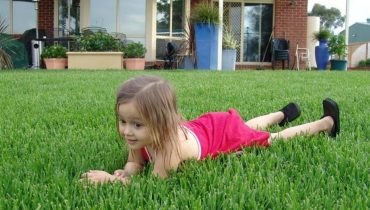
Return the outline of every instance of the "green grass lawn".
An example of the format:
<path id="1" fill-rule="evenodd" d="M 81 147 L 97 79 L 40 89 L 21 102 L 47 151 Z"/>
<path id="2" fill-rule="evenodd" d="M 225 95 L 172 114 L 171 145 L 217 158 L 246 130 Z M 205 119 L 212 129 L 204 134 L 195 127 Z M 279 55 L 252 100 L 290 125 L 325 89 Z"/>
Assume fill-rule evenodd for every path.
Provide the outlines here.
<path id="1" fill-rule="evenodd" d="M 0 209 L 199 209 L 369 209 L 370 150 L 370 72 L 327 72 L 259 71 L 226 72 L 180 71 L 69 71 L 0 71 Z M 185 163 L 178 172 L 166 180 L 160 180 L 151 176 L 149 165 L 142 175 L 134 177 L 131 185 L 126 187 L 119 184 L 108 184 L 96 187 L 85 188 L 78 182 L 80 174 L 90 169 L 99 169 L 111 172 L 123 166 L 127 158 L 127 148 L 118 136 L 115 126 L 114 106 L 116 88 L 125 80 L 139 74 L 156 74 L 168 79 L 176 88 L 180 111 L 187 120 L 209 111 L 225 111 L 229 108 L 236 108 L 245 119 L 276 111 L 292 100 L 301 106 L 302 115 L 291 126 L 318 119 L 322 114 L 322 100 L 329 96 L 337 101 L 341 110 L 341 134 L 335 141 L 324 135 L 312 137 L 297 137 L 288 142 L 278 142 L 270 147 L 246 149 L 241 158 L 234 155 L 223 155 L 214 160 L 192 161 Z M 281 127 L 273 127 L 268 131 L 279 131 Z"/>

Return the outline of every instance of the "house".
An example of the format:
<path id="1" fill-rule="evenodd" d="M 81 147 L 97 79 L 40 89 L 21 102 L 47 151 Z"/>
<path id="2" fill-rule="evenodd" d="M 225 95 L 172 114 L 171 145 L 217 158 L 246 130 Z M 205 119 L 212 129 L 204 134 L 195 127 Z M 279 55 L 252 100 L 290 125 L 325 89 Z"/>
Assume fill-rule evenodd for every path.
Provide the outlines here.
<path id="1" fill-rule="evenodd" d="M 12 34 L 21 34 L 28 29 L 37 27 L 45 32 L 46 37 L 61 37 L 79 34 L 86 27 L 101 27 L 111 33 L 116 32 L 125 34 L 127 40 L 143 42 L 148 50 L 145 58 L 149 62 L 161 59 L 164 52 L 164 44 L 171 40 L 181 41 L 186 23 L 186 17 L 191 15 L 191 8 L 201 0 L 104 0 L 17 0 L 1 0 L 0 5 L 0 16 L 7 19 L 9 26 L 8 32 Z M 293 62 L 294 48 L 297 42 L 301 48 L 306 46 L 307 28 L 307 0 L 223 0 L 224 9 L 223 20 L 238 35 L 240 43 L 237 53 L 238 68 L 251 68 L 261 65 L 271 66 L 270 37 L 289 39 L 291 46 L 290 58 Z M 211 1 L 218 5 L 217 0 Z"/>
<path id="2" fill-rule="evenodd" d="M 361 22 L 355 23 L 349 27 L 349 39 L 348 43 L 350 44 L 353 43 L 357 43 L 362 42 L 360 43 L 366 42 L 370 42 L 370 17 L 369 19 L 368 17 L 367 22 Z M 342 31 L 341 34 L 344 34 L 344 31 Z"/>
<path id="3" fill-rule="evenodd" d="M 352 68 L 356 68 L 358 65 L 360 61 L 365 60 L 370 58 L 370 17 L 369 19 L 368 17 L 367 22 L 361 22 L 355 23 L 349 27 L 349 41 L 348 39 L 349 46 L 348 50 L 349 50 L 348 54 L 349 60 L 349 67 Z M 341 34 L 344 34 L 344 31 L 342 31 Z"/>

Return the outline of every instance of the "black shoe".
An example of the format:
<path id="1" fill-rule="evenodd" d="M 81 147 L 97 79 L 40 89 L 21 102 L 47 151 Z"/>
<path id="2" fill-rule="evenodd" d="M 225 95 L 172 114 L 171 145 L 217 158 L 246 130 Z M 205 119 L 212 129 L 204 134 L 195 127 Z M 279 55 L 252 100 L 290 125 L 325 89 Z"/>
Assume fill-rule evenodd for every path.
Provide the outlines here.
<path id="1" fill-rule="evenodd" d="M 325 98 L 327 99 L 323 100 L 323 106 L 324 114 L 321 118 L 328 116 L 332 117 L 334 124 L 329 134 L 330 137 L 336 137 L 337 133 L 338 135 L 340 131 L 340 123 L 339 112 L 339 108 L 336 102 L 333 100 L 329 98 Z"/>
<path id="2" fill-rule="evenodd" d="M 294 120 L 298 117 L 300 116 L 301 112 L 299 106 L 295 103 L 290 103 L 284 107 L 279 111 L 282 111 L 284 114 L 284 118 L 279 124 L 280 127 L 284 126 L 289 122 L 293 121 Z"/>

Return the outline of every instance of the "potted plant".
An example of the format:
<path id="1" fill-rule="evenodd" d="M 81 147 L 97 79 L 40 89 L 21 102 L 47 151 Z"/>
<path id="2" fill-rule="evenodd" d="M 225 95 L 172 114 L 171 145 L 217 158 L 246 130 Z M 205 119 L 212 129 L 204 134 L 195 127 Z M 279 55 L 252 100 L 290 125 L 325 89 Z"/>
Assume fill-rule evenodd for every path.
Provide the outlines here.
<path id="1" fill-rule="evenodd" d="M 235 70 L 236 58 L 236 49 L 239 45 L 237 40 L 229 27 L 224 27 L 223 40 L 222 48 L 223 46 L 222 55 L 222 70 Z"/>
<path id="2" fill-rule="evenodd" d="M 328 44 L 329 51 L 331 55 L 332 56 L 330 61 L 331 63 L 331 70 L 346 70 L 347 68 L 347 61 L 344 59 L 347 54 L 347 46 L 345 42 L 345 38 L 344 36 L 340 34 L 341 35 L 334 35 L 330 37 Z"/>
<path id="3" fill-rule="evenodd" d="M 196 63 L 195 52 L 195 43 L 194 26 L 190 19 L 191 18 L 187 18 L 187 23 L 184 29 L 184 37 L 180 45 L 178 52 L 178 56 L 179 68 L 184 69 L 194 69 Z"/>
<path id="4" fill-rule="evenodd" d="M 218 41 L 219 19 L 219 15 L 218 11 L 211 3 L 201 2 L 195 6 L 192 15 L 192 22 L 194 23 L 196 51 L 197 69 L 207 69 L 216 70 L 218 61 Z"/>
<path id="5" fill-rule="evenodd" d="M 57 45 L 53 45 L 45 47 L 44 46 L 41 56 L 42 60 L 43 59 L 47 69 L 65 69 L 65 68 L 67 65 L 67 53 L 66 55 L 67 50 L 66 48 L 60 45 L 56 44 Z"/>
<path id="6" fill-rule="evenodd" d="M 145 58 L 144 58 L 146 51 L 146 49 L 142 43 L 138 42 L 132 42 L 123 46 L 123 50 L 125 61 L 125 63 L 126 69 L 133 70 L 144 70 L 145 66 Z"/>
<path id="7" fill-rule="evenodd" d="M 329 30 L 325 29 L 319 29 L 321 30 L 315 33 L 314 34 L 314 40 L 319 41 L 319 45 L 315 47 L 315 57 L 318 71 L 319 70 L 326 70 L 326 67 L 329 60 L 329 53 L 327 43 L 329 38 L 331 34 Z"/>
<path id="8" fill-rule="evenodd" d="M 76 69 L 122 69 L 123 59 L 123 52 L 120 51 L 122 43 L 111 35 L 105 32 L 100 31 L 93 33 L 87 33 L 81 37 L 76 40 L 79 50 L 78 52 L 68 52 L 68 67 Z"/>

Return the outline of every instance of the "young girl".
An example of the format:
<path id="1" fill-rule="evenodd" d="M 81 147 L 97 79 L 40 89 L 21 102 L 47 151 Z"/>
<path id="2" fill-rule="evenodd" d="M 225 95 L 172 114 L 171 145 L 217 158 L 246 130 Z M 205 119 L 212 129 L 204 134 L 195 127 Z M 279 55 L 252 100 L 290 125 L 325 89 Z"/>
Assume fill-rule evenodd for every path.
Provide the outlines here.
<path id="1" fill-rule="evenodd" d="M 181 162 L 191 159 L 201 160 L 209 156 L 214 157 L 221 153 L 228 153 L 241 151 L 245 147 L 256 145 L 268 147 L 273 142 L 281 139 L 285 140 L 298 135 L 312 135 L 325 132 L 332 137 L 336 137 L 340 130 L 339 109 L 335 101 L 328 98 L 323 101 L 324 113 L 320 120 L 289 128 L 277 133 L 269 133 L 265 131 L 259 131 L 275 124 L 283 126 L 297 118 L 300 114 L 300 110 L 297 104 L 290 103 L 279 111 L 255 118 L 244 122 L 236 110 L 231 109 L 227 112 L 210 112 L 190 121 L 184 121 L 178 113 L 175 94 L 174 90 L 167 81 L 159 77 L 146 75 L 127 80 L 118 90 L 116 104 L 117 127 L 120 134 L 127 143 L 129 150 L 128 160 L 123 170 L 116 170 L 113 175 L 103 171 L 93 170 L 83 174 L 81 178 L 86 178 L 94 184 L 110 181 L 120 181 L 127 184 L 130 177 L 141 172 L 146 161 L 154 163 L 153 174 L 162 178 L 166 178 L 171 170 L 176 170 Z"/>

